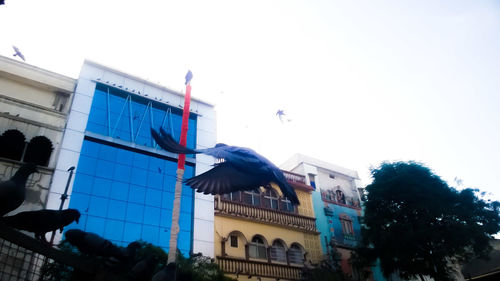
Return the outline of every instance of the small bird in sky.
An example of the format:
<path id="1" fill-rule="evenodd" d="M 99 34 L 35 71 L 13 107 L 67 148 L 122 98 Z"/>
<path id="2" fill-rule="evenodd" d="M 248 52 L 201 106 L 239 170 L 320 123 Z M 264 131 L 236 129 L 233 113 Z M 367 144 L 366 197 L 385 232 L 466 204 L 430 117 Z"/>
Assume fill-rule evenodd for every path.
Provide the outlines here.
<path id="1" fill-rule="evenodd" d="M 282 123 L 285 121 L 289 122 L 292 120 L 290 119 L 284 119 L 284 117 L 286 114 L 285 115 L 284 110 L 279 109 L 276 114 L 279 118 Z"/>
<path id="2" fill-rule="evenodd" d="M 4 217 L 0 220 L 9 226 L 20 230 L 24 230 L 35 233 L 35 237 L 43 242 L 49 243 L 45 238 L 45 234 L 59 229 L 62 233 L 63 228 L 75 221 L 78 223 L 80 216 L 80 212 L 75 209 L 69 209 L 65 210 L 48 210 L 28 211 L 19 213 L 13 216 Z"/>
<path id="3" fill-rule="evenodd" d="M 15 52 L 13 55 L 15 58 L 15 56 L 19 56 L 23 61 L 25 61 L 25 57 L 24 56 L 16 46 L 12 46 Z"/>
<path id="4" fill-rule="evenodd" d="M 20 167 L 13 177 L 6 181 L 0 182 L 0 217 L 16 209 L 24 202 L 26 193 L 25 189 L 26 183 L 28 178 L 32 173 L 37 172 L 36 165 L 32 163 L 28 163 Z"/>
<path id="5" fill-rule="evenodd" d="M 214 148 L 200 149 L 190 149 L 182 146 L 177 142 L 160 127 L 160 133 L 151 128 L 152 135 L 158 145 L 167 151 L 179 154 L 195 154 L 202 153 L 212 156 L 218 160 L 213 169 L 194 177 L 183 181 L 188 185 L 199 192 L 206 194 L 224 194 L 239 191 L 245 191 L 254 190 L 262 186 L 267 187 L 272 182 L 277 184 L 282 192 L 293 204 L 298 205 L 300 204 L 294 189 L 289 185 L 282 171 L 267 159 L 248 148 L 227 145 L 219 143 Z"/>

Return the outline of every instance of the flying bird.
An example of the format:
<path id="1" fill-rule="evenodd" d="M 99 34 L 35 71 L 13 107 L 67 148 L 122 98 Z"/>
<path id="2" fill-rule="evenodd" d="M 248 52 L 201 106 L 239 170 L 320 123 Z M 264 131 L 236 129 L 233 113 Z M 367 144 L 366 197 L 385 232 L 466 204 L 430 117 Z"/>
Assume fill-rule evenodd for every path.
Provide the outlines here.
<path id="1" fill-rule="evenodd" d="M 284 117 L 286 114 L 285 115 L 284 110 L 279 109 L 276 113 L 276 114 L 279 118 L 282 123 L 285 121 L 289 122 L 292 120 L 290 119 L 284 119 Z"/>
<path id="2" fill-rule="evenodd" d="M 24 56 L 16 46 L 12 46 L 15 52 L 13 55 L 15 58 L 15 56 L 19 56 L 23 61 L 25 61 L 25 57 Z"/>
<path id="3" fill-rule="evenodd" d="M 20 167 L 13 177 L 6 181 L 0 182 L 0 217 L 16 209 L 24 202 L 25 198 L 25 188 L 27 179 L 32 173 L 37 172 L 36 165 L 32 163 L 28 163 Z"/>
<path id="4" fill-rule="evenodd" d="M 45 238 L 45 234 L 59 229 L 61 233 L 64 227 L 70 224 L 74 221 L 78 223 L 80 216 L 80 212 L 75 209 L 67 209 L 65 210 L 48 210 L 28 211 L 19 213 L 13 216 L 4 217 L 0 220 L 9 226 L 20 230 L 24 230 L 35 233 L 35 237 L 43 242 L 49 243 Z"/>
<path id="5" fill-rule="evenodd" d="M 213 169 L 194 177 L 183 181 L 188 185 L 196 190 L 205 194 L 224 194 L 239 191 L 255 190 L 261 186 L 267 187 L 272 182 L 277 184 L 282 192 L 293 204 L 298 205 L 300 204 L 294 189 L 289 185 L 282 171 L 267 159 L 248 148 L 234 146 L 230 146 L 220 143 L 213 148 L 201 149 L 190 149 L 183 146 L 176 142 L 170 135 L 160 128 L 160 133 L 153 129 L 151 131 L 153 137 L 160 147 L 170 152 L 180 154 L 196 154 L 201 153 L 209 155 L 217 159 Z"/>
<path id="6" fill-rule="evenodd" d="M 65 232 L 66 240 L 76 247 L 82 253 L 91 256 L 113 257 L 119 260 L 124 260 L 135 255 L 135 250 L 140 247 L 139 243 L 137 242 L 130 243 L 126 248 L 122 248 L 115 245 L 110 241 L 94 233 L 88 232 L 83 231 L 78 229 L 71 229 Z"/>

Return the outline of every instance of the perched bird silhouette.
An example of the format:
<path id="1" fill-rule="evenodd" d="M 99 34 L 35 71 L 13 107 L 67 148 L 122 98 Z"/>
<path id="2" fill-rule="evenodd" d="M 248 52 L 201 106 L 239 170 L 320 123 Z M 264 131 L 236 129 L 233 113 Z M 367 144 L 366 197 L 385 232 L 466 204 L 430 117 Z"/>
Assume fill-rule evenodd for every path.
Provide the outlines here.
<path id="1" fill-rule="evenodd" d="M 13 55 L 15 58 L 15 56 L 19 56 L 23 61 L 25 61 L 25 57 L 24 56 L 16 46 L 12 46 L 15 52 Z"/>
<path id="2" fill-rule="evenodd" d="M 32 163 L 28 163 L 20 167 L 13 177 L 6 181 L 0 183 L 0 217 L 16 209 L 24 202 L 25 198 L 25 188 L 27 179 L 32 173 L 37 172 L 36 165 Z"/>
<path id="3" fill-rule="evenodd" d="M 58 229 L 62 232 L 63 228 L 75 221 L 78 223 L 80 216 L 80 212 L 75 209 L 68 209 L 66 210 L 43 210 L 22 212 L 12 216 L 4 217 L 0 220 L 9 226 L 20 230 L 24 230 L 35 233 L 35 238 L 39 239 L 43 242 L 49 243 L 45 238 L 45 233 L 54 231 Z"/>
<path id="4" fill-rule="evenodd" d="M 66 240 L 76 247 L 82 253 L 91 256 L 113 257 L 119 260 L 124 260 L 130 257 L 135 255 L 135 250 L 141 246 L 136 242 L 130 243 L 127 248 L 122 248 L 115 245 L 110 241 L 94 233 L 88 232 L 83 231 L 78 229 L 70 229 L 65 232 Z"/>
<path id="5" fill-rule="evenodd" d="M 193 76 L 192 72 L 189 69 L 185 77 L 185 85 L 187 85 L 192 80 Z"/>
<path id="6" fill-rule="evenodd" d="M 176 280 L 176 265 L 175 263 L 171 263 L 165 266 L 156 273 L 155 274 L 151 280 L 152 281 L 172 281 Z"/>
<path id="7" fill-rule="evenodd" d="M 288 183 L 282 171 L 267 159 L 248 148 L 227 145 L 219 143 L 214 148 L 200 149 L 190 149 L 180 145 L 170 135 L 160 128 L 160 133 L 153 129 L 151 131 L 153 137 L 160 147 L 167 151 L 179 154 L 192 154 L 203 153 L 214 157 L 218 160 L 213 169 L 192 178 L 185 180 L 184 182 L 199 192 L 206 194 L 224 194 L 238 191 L 255 190 L 261 186 L 268 187 L 271 182 L 276 183 L 284 195 L 295 205 L 299 205 L 299 201 L 294 190 Z"/>

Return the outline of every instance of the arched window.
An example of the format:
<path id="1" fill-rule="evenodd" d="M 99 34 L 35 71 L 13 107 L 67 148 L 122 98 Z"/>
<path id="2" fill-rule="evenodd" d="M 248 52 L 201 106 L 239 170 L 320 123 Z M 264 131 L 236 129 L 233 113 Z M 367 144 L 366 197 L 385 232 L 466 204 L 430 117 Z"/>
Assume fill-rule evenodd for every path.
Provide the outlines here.
<path id="1" fill-rule="evenodd" d="M 343 204 L 346 204 L 345 197 L 342 191 L 340 190 L 336 190 L 336 201 Z"/>
<path id="2" fill-rule="evenodd" d="M 258 236 L 254 236 L 249 244 L 249 256 L 250 258 L 263 259 L 267 259 L 267 255 L 266 246 L 262 237 Z"/>
<path id="3" fill-rule="evenodd" d="M 270 250 L 270 257 L 272 261 L 281 262 L 286 262 L 286 250 L 284 244 L 279 240 L 275 240 Z"/>
<path id="4" fill-rule="evenodd" d="M 260 190 L 258 189 L 254 189 L 256 190 L 248 191 L 244 191 L 243 194 L 243 202 L 254 206 L 260 206 Z"/>
<path id="5" fill-rule="evenodd" d="M 265 203 L 264 205 L 265 207 L 273 209 L 278 210 L 279 206 L 278 207 L 279 199 L 278 195 L 274 189 L 270 188 L 271 189 L 267 189 L 264 196 Z"/>
<path id="6" fill-rule="evenodd" d="M 281 198 L 282 210 L 288 212 L 295 212 L 295 208 L 291 201 L 286 197 Z"/>
<path id="7" fill-rule="evenodd" d="M 47 166 L 53 147 L 51 141 L 47 138 L 43 136 L 39 136 L 32 138 L 27 147 L 26 152 L 24 159 L 24 162 L 31 162 L 43 166 Z"/>
<path id="8" fill-rule="evenodd" d="M 2 157 L 14 160 L 21 161 L 22 156 L 25 145 L 25 138 L 23 134 L 17 130 L 6 130 L 0 137 L 0 157 Z"/>
<path id="9" fill-rule="evenodd" d="M 292 244 L 288 252 L 289 262 L 295 264 L 303 264 L 304 260 L 304 253 L 301 246 L 296 243 Z"/>

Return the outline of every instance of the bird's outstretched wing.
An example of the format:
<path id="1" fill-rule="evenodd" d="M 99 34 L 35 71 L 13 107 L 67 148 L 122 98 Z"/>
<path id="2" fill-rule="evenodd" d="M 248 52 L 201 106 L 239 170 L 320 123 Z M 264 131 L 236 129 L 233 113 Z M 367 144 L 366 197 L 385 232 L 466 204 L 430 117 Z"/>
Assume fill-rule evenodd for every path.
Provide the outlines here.
<path id="1" fill-rule="evenodd" d="M 234 167 L 230 163 L 223 162 L 218 164 L 212 169 L 195 177 L 185 180 L 185 183 L 194 189 L 201 193 L 214 195 L 217 194 L 224 194 L 237 191 L 252 190 L 259 187 L 262 184 L 259 178 L 252 174 L 242 172 Z"/>

